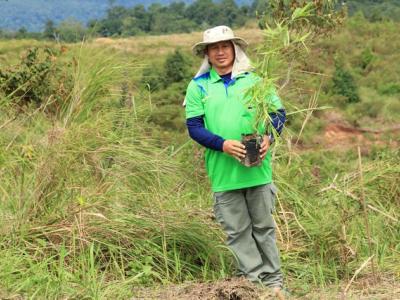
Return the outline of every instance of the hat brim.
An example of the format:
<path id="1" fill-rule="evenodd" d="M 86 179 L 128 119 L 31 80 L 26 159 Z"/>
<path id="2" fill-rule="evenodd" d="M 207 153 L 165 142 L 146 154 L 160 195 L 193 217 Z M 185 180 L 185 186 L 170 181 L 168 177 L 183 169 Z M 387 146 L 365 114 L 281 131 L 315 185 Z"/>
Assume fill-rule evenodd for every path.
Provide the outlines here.
<path id="1" fill-rule="evenodd" d="M 236 37 L 234 38 L 218 39 L 218 40 L 210 42 L 201 42 L 197 43 L 192 47 L 192 51 L 194 55 L 202 57 L 204 56 L 206 47 L 211 44 L 224 41 L 230 41 L 234 42 L 240 46 L 241 46 L 244 51 L 247 48 L 248 44 L 245 40 L 239 37 Z"/>

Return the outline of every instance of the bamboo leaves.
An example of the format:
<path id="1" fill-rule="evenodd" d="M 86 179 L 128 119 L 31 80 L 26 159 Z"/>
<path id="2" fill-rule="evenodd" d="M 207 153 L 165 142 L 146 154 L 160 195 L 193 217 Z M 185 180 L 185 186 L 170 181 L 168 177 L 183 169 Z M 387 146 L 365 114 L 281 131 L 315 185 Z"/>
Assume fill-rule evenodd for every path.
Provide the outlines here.
<path id="1" fill-rule="evenodd" d="M 256 118 L 254 129 L 260 128 L 260 124 L 264 123 L 269 120 L 269 113 L 275 109 L 270 106 L 270 99 L 279 85 L 280 80 L 285 76 L 284 70 L 288 68 L 301 56 L 309 52 L 310 45 L 315 38 L 332 30 L 340 23 L 340 11 L 335 10 L 336 1 L 299 1 L 295 0 L 289 1 L 276 0 L 270 2 L 262 23 L 264 34 L 264 41 L 258 50 L 259 58 L 256 68 L 256 72 L 261 78 L 260 82 L 249 91 L 250 99 L 248 105 L 256 108 Z"/>

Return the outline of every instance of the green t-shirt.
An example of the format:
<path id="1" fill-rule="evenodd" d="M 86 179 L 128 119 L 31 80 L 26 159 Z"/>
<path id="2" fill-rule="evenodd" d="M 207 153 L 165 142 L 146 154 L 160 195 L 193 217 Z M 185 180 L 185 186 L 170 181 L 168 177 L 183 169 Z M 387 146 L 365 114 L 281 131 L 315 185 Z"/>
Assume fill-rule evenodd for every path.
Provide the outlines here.
<path id="1" fill-rule="evenodd" d="M 253 132 L 254 117 L 255 111 L 246 104 L 250 97 L 247 92 L 260 78 L 252 72 L 243 73 L 234 78 L 226 88 L 223 81 L 213 68 L 210 72 L 193 79 L 188 86 L 186 94 L 186 118 L 204 116 L 204 121 L 206 129 L 215 134 L 220 136 L 226 140 L 236 140 L 240 141 L 242 133 L 247 134 Z M 243 165 L 233 157 L 225 153 L 207 148 L 205 153 L 206 169 L 214 192 L 218 192 L 250 187 L 272 182 L 271 157 L 270 152 L 267 153 L 262 165 L 254 167 L 247 167 Z M 272 111 L 282 108 L 281 100 L 275 95 L 267 100 Z M 263 125 L 258 132 L 266 132 Z"/>

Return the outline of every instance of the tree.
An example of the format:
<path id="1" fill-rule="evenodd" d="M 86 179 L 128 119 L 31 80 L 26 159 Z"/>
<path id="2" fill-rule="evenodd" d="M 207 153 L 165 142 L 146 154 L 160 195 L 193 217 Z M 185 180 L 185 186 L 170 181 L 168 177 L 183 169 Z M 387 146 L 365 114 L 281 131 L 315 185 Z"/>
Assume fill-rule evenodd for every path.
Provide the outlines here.
<path id="1" fill-rule="evenodd" d="M 150 24 L 150 17 L 145 8 L 143 5 L 137 5 L 133 8 L 132 13 L 133 17 L 136 19 L 138 24 L 137 25 L 140 30 L 144 32 L 149 32 L 151 27 Z"/>
<path id="2" fill-rule="evenodd" d="M 57 30 L 53 21 L 49 19 L 48 19 L 45 24 L 45 27 L 43 33 L 43 37 L 46 39 L 55 39 L 57 34 Z"/>
<path id="3" fill-rule="evenodd" d="M 107 18 L 102 22 L 104 27 L 103 26 L 103 30 L 102 35 L 107 36 L 121 35 L 123 31 L 123 21 L 128 15 L 129 17 L 128 9 L 122 6 L 111 6 L 107 11 Z"/>
<path id="4" fill-rule="evenodd" d="M 75 42 L 82 41 L 86 33 L 86 30 L 82 24 L 78 21 L 73 19 L 62 21 L 58 27 L 59 36 L 62 41 L 68 42 L 70 43 Z"/>
<path id="5" fill-rule="evenodd" d="M 122 36 L 134 36 L 140 34 L 142 31 L 139 27 L 140 20 L 138 20 L 134 17 L 127 17 L 122 20 L 123 27 L 122 28 Z"/>
<path id="6" fill-rule="evenodd" d="M 198 0 L 190 5 L 186 10 L 185 17 L 190 20 L 194 21 L 195 23 L 204 27 L 208 27 L 213 25 L 217 25 L 218 21 L 219 8 L 217 4 L 216 4 L 211 0 Z"/>
<path id="7" fill-rule="evenodd" d="M 18 38 L 22 39 L 27 37 L 27 29 L 24 27 L 20 27 L 22 28 L 19 28 L 16 34 L 16 38 Z"/>
<path id="8" fill-rule="evenodd" d="M 245 16 L 241 16 L 239 8 L 237 5 L 234 0 L 222 0 L 218 5 L 219 9 L 218 20 L 221 24 L 224 24 L 232 27 L 232 26 L 236 25 L 241 26 L 244 24 L 245 20 Z"/>

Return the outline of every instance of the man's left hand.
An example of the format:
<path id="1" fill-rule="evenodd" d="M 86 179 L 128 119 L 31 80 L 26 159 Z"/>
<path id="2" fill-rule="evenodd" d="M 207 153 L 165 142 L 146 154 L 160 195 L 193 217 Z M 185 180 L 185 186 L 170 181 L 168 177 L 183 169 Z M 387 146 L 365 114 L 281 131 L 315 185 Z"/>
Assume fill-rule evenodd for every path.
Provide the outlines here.
<path id="1" fill-rule="evenodd" d="M 260 154 L 261 159 L 263 160 L 265 157 L 269 148 L 270 144 L 269 137 L 268 135 L 264 135 L 263 137 L 263 141 L 261 145 Z"/>

